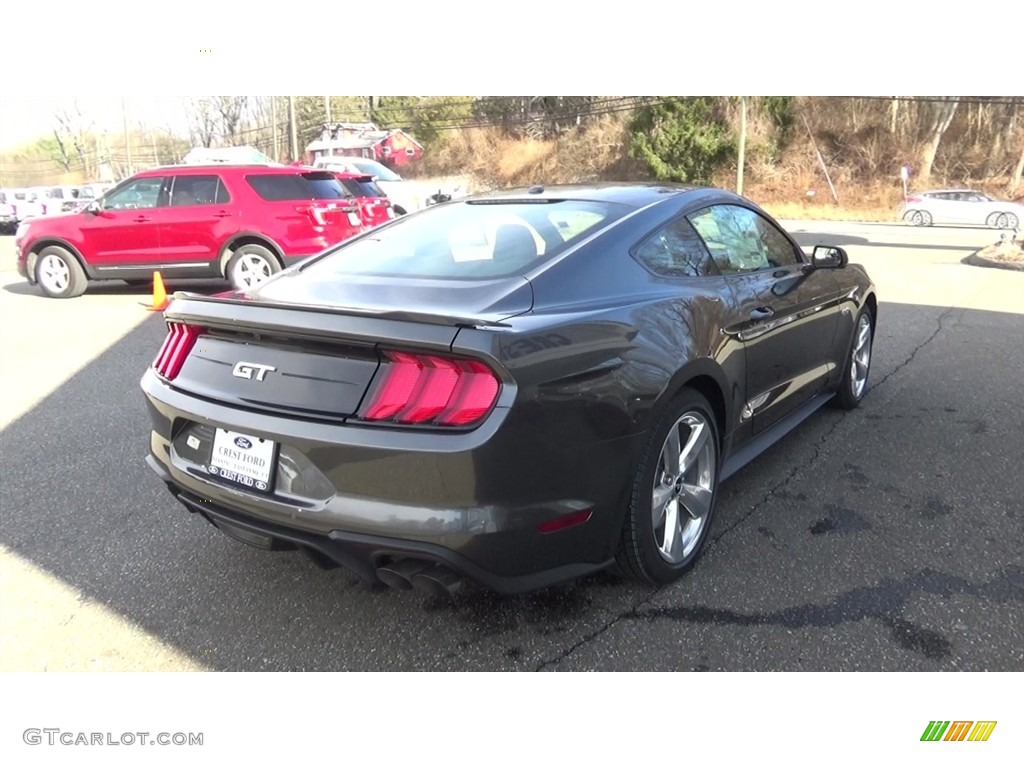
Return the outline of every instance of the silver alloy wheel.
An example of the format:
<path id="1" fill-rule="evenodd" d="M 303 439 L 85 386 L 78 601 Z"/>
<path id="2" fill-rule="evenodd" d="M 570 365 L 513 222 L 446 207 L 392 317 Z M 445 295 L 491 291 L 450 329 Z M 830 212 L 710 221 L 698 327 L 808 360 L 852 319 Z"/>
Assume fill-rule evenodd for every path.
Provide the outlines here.
<path id="1" fill-rule="evenodd" d="M 922 226 L 924 222 L 923 214 L 919 211 L 915 211 L 911 217 L 911 221 L 914 226 Z"/>
<path id="2" fill-rule="evenodd" d="M 927 211 L 921 211 L 922 222 L 921 222 L 923 226 L 931 226 L 933 222 L 933 218 L 931 214 Z"/>
<path id="3" fill-rule="evenodd" d="M 272 267 L 263 256 L 253 253 L 243 253 L 237 260 L 232 269 L 231 281 L 236 288 L 252 288 L 267 280 L 273 273 Z"/>
<path id="4" fill-rule="evenodd" d="M 1017 215 L 1012 213 L 1005 214 L 1006 220 L 1006 228 L 1011 229 L 1017 229 L 1019 222 Z"/>
<path id="5" fill-rule="evenodd" d="M 859 399 L 865 390 L 869 371 L 872 346 L 872 339 L 871 316 L 866 312 L 859 317 L 850 368 L 851 390 L 854 396 Z"/>
<path id="6" fill-rule="evenodd" d="M 47 292 L 54 294 L 60 294 L 66 291 L 70 283 L 70 268 L 64 259 L 57 255 L 51 253 L 43 256 L 38 266 L 37 279 Z"/>
<path id="7" fill-rule="evenodd" d="M 693 552 L 710 514 L 717 469 L 716 447 L 712 429 L 703 415 L 695 411 L 688 411 L 682 415 L 670 429 L 662 448 L 654 481 L 652 500 L 652 524 L 655 540 L 660 555 L 667 563 L 680 564 Z"/>
<path id="8" fill-rule="evenodd" d="M 996 220 L 996 227 L 1002 229 L 1008 228 L 1008 218 L 1006 213 L 1000 213 Z"/>

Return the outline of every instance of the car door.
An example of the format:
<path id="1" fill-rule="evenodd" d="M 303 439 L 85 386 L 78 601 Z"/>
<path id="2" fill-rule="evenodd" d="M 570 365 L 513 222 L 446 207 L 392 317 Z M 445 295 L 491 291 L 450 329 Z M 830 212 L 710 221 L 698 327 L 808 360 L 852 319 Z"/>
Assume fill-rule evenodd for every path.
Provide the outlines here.
<path id="1" fill-rule="evenodd" d="M 221 247 L 237 229 L 238 223 L 229 206 L 231 199 L 227 189 L 219 175 L 172 174 L 169 192 L 169 204 L 161 213 L 159 228 L 163 262 L 169 270 L 181 269 L 191 271 L 217 265 Z"/>
<path id="2" fill-rule="evenodd" d="M 798 245 L 767 218 L 752 209 L 740 205 L 724 204 L 711 206 L 688 216 L 691 222 L 701 236 L 733 294 L 736 321 L 724 331 L 742 341 L 746 363 L 746 397 L 743 417 L 751 421 L 753 434 L 760 433 L 794 411 L 824 389 L 839 361 L 832 359 L 833 340 L 838 327 L 839 284 L 830 270 L 813 270 Z"/>
<path id="3" fill-rule="evenodd" d="M 160 260 L 160 245 L 158 223 L 156 213 L 161 205 L 166 178 L 161 176 L 132 179 L 117 187 L 101 199 L 98 210 L 85 214 L 81 226 L 82 245 L 87 261 L 99 270 L 114 270 L 156 263 Z"/>
<path id="4" fill-rule="evenodd" d="M 926 205 L 924 207 L 932 216 L 932 224 L 950 224 L 957 223 L 957 206 L 959 205 L 953 193 L 941 192 L 936 193 L 931 193 L 925 196 Z"/>

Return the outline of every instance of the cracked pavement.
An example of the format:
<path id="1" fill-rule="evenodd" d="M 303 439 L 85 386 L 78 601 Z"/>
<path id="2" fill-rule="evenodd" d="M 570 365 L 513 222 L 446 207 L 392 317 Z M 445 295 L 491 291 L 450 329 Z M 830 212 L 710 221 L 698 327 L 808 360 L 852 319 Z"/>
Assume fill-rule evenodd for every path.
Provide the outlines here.
<path id="1" fill-rule="evenodd" d="M 19 642 L 46 643 L 46 633 L 27 629 L 47 601 L 12 591 L 10 563 L 3 565 L 4 611 L 21 617 L 21 627 L 3 630 L 5 668 L 36 669 L 91 668 L 85 655 L 116 660 L 104 668 L 157 668 L 190 668 L 240 670 L 1024 670 L 1024 487 L 1019 468 L 1024 446 L 1024 413 L 1019 406 L 1020 381 L 1024 380 L 1024 275 L 960 265 L 972 241 L 988 242 L 991 232 L 927 230 L 818 223 L 789 224 L 804 246 L 824 241 L 845 246 L 875 277 L 882 302 L 869 393 L 859 410 L 847 413 L 825 408 L 722 486 L 705 554 L 686 578 L 656 591 L 603 574 L 529 596 L 506 598 L 472 590 L 451 603 L 427 602 L 416 594 L 366 590 L 341 571 L 322 571 L 299 554 L 257 552 L 226 538 L 180 508 L 148 473 L 139 440 L 148 422 L 136 380 L 164 334 L 151 314 L 44 397 L 35 397 L 2 432 L 0 501 L 3 551 L 78 597 L 70 603 L 75 616 L 46 654 L 17 656 Z M 18 311 L 26 326 L 49 329 L 51 346 L 61 347 L 60 327 L 41 319 L 52 304 L 7 285 L 0 288 L 4 312 Z M 137 305 L 143 294 L 111 288 L 76 300 L 76 313 L 101 313 L 109 305 Z M 122 644 L 114 658 L 92 632 L 117 620 L 132 629 L 105 645 Z M 91 605 L 103 609 L 91 626 L 80 614 Z M 5 389 L 23 384 L 7 365 Z"/>

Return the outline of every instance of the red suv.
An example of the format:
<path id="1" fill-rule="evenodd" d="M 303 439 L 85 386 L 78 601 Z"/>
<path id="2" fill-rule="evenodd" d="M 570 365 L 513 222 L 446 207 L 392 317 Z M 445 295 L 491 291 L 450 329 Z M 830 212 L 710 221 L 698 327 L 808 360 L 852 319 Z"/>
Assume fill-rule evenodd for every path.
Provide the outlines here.
<path id="1" fill-rule="evenodd" d="M 393 209 L 391 201 L 375 182 L 373 175 L 368 175 L 334 170 L 334 174 L 348 191 L 360 209 L 360 214 L 364 225 L 369 228 L 375 227 L 394 219 L 396 215 Z"/>
<path id="2" fill-rule="evenodd" d="M 31 283 L 38 283 L 47 297 L 68 298 L 83 294 L 88 280 L 122 279 L 130 283 L 147 283 L 156 269 L 167 279 L 226 277 L 236 290 L 252 287 L 286 266 L 362 232 L 365 228 L 358 205 L 333 172 L 280 166 L 216 166 L 173 166 L 144 171 L 116 186 L 79 213 L 38 218 L 20 224 L 16 236 L 19 273 Z"/>

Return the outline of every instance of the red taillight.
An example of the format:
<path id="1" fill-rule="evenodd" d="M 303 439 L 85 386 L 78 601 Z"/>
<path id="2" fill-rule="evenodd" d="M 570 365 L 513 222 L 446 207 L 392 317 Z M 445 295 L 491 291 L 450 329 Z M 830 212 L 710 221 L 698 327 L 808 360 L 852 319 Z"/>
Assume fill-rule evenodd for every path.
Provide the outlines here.
<path id="1" fill-rule="evenodd" d="M 477 361 L 450 359 L 432 355 L 418 355 L 401 352 L 384 352 L 387 361 L 383 380 L 362 415 L 363 419 L 371 421 L 389 421 L 402 424 L 432 424 L 444 426 L 470 426 L 484 417 L 496 401 L 500 386 L 497 377 L 485 364 Z"/>
<path id="2" fill-rule="evenodd" d="M 911 203 L 918 203 L 922 201 L 923 200 L 919 197 L 906 197 L 904 202 Z"/>
<path id="3" fill-rule="evenodd" d="M 315 225 L 323 226 L 327 223 L 326 220 L 325 211 L 317 206 L 311 206 L 305 210 Z"/>
<path id="4" fill-rule="evenodd" d="M 197 326 L 191 326 L 171 321 L 168 325 L 168 334 L 153 364 L 158 374 L 168 380 L 172 380 L 177 376 L 196 341 L 204 330 Z"/>

